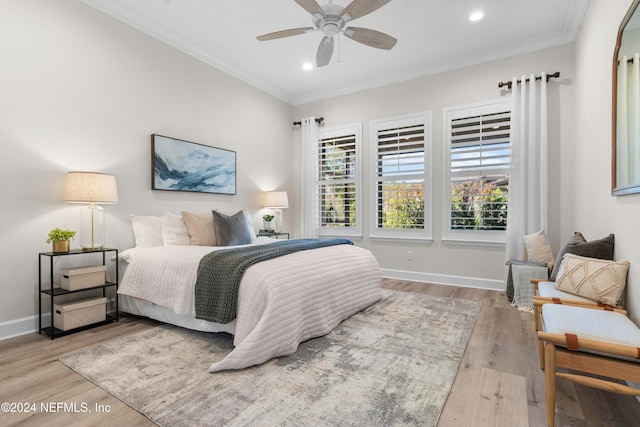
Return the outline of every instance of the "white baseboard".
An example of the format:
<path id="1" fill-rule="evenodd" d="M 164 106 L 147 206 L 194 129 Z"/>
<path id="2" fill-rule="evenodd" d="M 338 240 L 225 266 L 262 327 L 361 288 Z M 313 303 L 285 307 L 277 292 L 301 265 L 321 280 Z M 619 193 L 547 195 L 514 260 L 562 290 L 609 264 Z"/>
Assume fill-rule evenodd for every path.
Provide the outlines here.
<path id="1" fill-rule="evenodd" d="M 501 291 L 505 291 L 505 286 L 504 281 L 500 280 L 485 279 L 469 277 L 445 275 L 419 272 L 386 269 L 382 269 L 382 276 L 386 278 L 402 280 L 407 280 L 425 283 L 437 284 L 464 287 Z"/>
<path id="2" fill-rule="evenodd" d="M 38 329 L 38 315 L 26 317 L 0 323 L 0 340 L 3 340 L 27 334 L 32 333 L 37 333 Z M 51 321 L 51 317 L 50 313 L 43 313 L 42 320 L 44 325 L 49 325 Z"/>

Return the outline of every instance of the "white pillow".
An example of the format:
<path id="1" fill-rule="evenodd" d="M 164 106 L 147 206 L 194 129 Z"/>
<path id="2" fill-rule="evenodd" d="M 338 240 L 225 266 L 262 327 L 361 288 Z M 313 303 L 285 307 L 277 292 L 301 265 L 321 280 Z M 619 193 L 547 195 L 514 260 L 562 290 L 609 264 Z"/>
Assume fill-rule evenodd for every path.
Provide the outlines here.
<path id="1" fill-rule="evenodd" d="M 181 215 L 177 215 L 167 211 L 162 218 L 162 236 L 164 245 L 190 245 L 191 242 L 189 233 L 185 223 Z"/>
<path id="2" fill-rule="evenodd" d="M 163 246 L 162 225 L 162 221 L 163 217 L 157 216 L 140 216 L 131 214 L 130 216 L 132 223 L 136 245 L 136 247 L 146 247 Z"/>
<path id="3" fill-rule="evenodd" d="M 527 254 L 528 261 L 536 262 L 541 264 L 545 264 L 550 269 L 552 269 L 555 261 L 551 248 L 547 240 L 544 230 L 537 231 L 538 232 L 523 236 Z"/>
<path id="4" fill-rule="evenodd" d="M 252 242 L 256 240 L 256 232 L 253 226 L 252 216 L 251 216 L 250 212 L 246 209 L 242 209 L 243 214 L 245 215 L 247 227 L 251 236 Z"/>
<path id="5" fill-rule="evenodd" d="M 565 254 L 558 273 L 555 287 L 562 291 L 577 295 L 605 304 L 614 306 L 618 304 L 621 299 L 626 283 L 630 261 L 613 261 L 584 257 L 572 254 Z"/>

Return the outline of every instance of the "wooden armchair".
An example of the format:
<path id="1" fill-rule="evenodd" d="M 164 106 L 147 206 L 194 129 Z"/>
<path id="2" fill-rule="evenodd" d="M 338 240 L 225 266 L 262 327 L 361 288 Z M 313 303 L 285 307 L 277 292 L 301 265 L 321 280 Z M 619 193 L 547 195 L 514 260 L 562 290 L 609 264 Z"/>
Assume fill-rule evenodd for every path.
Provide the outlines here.
<path id="1" fill-rule="evenodd" d="M 640 383 L 640 329 L 626 315 L 609 309 L 563 304 L 541 304 L 541 328 L 538 333 L 538 340 L 544 347 L 544 362 L 547 414 L 548 426 L 553 427 L 555 422 L 556 376 L 584 385 L 613 392 L 639 396 L 640 390 L 620 383 L 619 379 Z M 568 368 L 572 373 L 558 372 L 558 368 Z M 589 375 L 598 375 L 598 379 Z M 601 377 L 613 379 L 613 381 Z"/>

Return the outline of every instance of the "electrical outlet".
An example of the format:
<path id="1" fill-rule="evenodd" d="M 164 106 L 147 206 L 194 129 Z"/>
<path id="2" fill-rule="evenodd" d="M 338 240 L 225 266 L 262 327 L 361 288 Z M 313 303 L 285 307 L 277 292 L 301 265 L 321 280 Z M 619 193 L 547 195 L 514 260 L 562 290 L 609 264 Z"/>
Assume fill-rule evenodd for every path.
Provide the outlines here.
<path id="1" fill-rule="evenodd" d="M 412 261 L 413 259 L 413 254 L 411 250 L 407 250 L 406 253 L 406 257 L 408 261 Z"/>

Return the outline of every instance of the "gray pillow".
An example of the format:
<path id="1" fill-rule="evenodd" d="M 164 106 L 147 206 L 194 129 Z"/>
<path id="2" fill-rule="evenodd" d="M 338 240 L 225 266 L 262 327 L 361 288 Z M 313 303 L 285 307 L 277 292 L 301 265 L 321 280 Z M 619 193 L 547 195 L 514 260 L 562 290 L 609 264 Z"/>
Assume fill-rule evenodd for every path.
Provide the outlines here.
<path id="1" fill-rule="evenodd" d="M 252 235 L 249 230 L 249 227 L 247 223 L 247 217 L 243 211 L 239 211 L 231 216 L 226 215 L 216 211 L 212 211 L 214 227 L 218 246 L 227 246 L 247 244 L 252 242 Z"/>
<path id="2" fill-rule="evenodd" d="M 607 260 L 613 260 L 614 252 L 614 235 L 612 234 L 604 238 L 587 242 L 583 235 L 577 231 L 563 246 L 558 253 L 554 267 L 550 277 L 551 281 L 555 282 L 563 258 L 566 253 L 592 258 Z"/>

